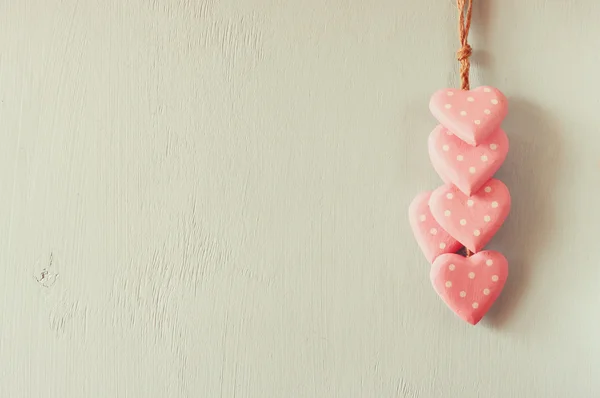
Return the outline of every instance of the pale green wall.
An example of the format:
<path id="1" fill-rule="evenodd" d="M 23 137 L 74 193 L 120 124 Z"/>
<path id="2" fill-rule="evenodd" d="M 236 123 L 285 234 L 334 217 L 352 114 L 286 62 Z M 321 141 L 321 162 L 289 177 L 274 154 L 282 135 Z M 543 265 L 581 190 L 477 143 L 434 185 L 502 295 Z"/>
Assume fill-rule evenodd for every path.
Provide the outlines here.
<path id="1" fill-rule="evenodd" d="M 510 99 L 510 113 L 504 125 L 513 146 L 498 176 L 513 194 L 512 215 L 489 246 L 508 256 L 511 274 L 503 296 L 480 325 L 472 328 L 449 312 L 430 288 L 428 267 L 410 232 L 406 210 L 414 194 L 441 184 L 426 155 L 426 138 L 436 123 L 427 110 L 428 96 L 439 87 L 458 86 L 456 16 L 452 0 L 18 0 L 0 1 L 0 397 L 97 398 L 235 397 L 588 398 L 600 396 L 600 268 L 598 263 L 600 231 L 600 2 L 596 0 L 476 0 L 471 42 L 475 50 L 472 83 L 498 86 Z"/>

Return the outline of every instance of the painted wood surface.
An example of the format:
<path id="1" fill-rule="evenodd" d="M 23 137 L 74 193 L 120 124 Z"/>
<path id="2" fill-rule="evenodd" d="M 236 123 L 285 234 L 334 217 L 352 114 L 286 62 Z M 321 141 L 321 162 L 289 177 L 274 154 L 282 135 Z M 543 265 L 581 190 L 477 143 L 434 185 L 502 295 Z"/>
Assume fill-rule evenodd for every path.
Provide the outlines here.
<path id="1" fill-rule="evenodd" d="M 509 98 L 509 115 L 503 125 L 512 147 L 498 175 L 514 196 L 511 214 L 488 248 L 502 252 L 510 262 L 510 276 L 501 298 L 477 327 L 468 326 L 446 309 L 429 284 L 429 268 L 411 234 L 406 209 L 415 194 L 441 184 L 427 157 L 427 136 L 436 124 L 428 109 L 429 96 L 440 87 L 457 86 L 455 9 L 451 0 L 295 1 L 253 0 L 0 0 L 0 397 L 144 397 L 235 397 L 584 398 L 600 396 L 599 234 L 600 130 L 599 64 L 600 1 L 476 0 L 471 40 L 474 49 L 472 83 L 498 86 Z"/>

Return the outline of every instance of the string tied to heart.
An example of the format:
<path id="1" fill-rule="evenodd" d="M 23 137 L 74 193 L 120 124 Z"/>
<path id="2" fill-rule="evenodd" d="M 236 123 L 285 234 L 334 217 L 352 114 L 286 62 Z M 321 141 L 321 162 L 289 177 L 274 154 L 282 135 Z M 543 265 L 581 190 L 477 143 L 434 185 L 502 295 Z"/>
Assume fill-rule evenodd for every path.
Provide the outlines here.
<path id="1" fill-rule="evenodd" d="M 468 42 L 468 36 L 471 24 L 472 6 L 472 0 L 457 0 L 457 6 L 459 13 L 459 19 L 458 30 L 461 47 L 457 52 L 457 59 L 460 65 L 461 90 L 469 90 L 470 86 L 469 80 L 470 62 L 470 57 L 472 53 L 472 49 Z"/>
<path id="2" fill-rule="evenodd" d="M 461 90 L 470 90 L 469 74 L 470 70 L 470 57 L 472 54 L 472 48 L 468 43 L 468 36 L 471 24 L 472 8 L 472 0 L 457 0 L 457 7 L 459 12 L 458 25 L 459 40 L 462 47 L 457 52 L 457 59 L 460 65 Z M 466 253 L 466 257 L 470 257 L 471 253 L 470 250 L 465 248 Z"/>

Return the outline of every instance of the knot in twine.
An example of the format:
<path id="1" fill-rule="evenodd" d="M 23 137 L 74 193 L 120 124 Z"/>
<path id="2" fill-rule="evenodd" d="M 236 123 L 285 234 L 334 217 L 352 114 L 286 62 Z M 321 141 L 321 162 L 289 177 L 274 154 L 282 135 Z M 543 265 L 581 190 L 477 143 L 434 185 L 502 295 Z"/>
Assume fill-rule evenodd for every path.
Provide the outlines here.
<path id="1" fill-rule="evenodd" d="M 470 56 L 472 55 L 472 48 L 468 43 L 461 48 L 457 51 L 457 60 L 461 62 L 466 61 L 468 61 Z"/>

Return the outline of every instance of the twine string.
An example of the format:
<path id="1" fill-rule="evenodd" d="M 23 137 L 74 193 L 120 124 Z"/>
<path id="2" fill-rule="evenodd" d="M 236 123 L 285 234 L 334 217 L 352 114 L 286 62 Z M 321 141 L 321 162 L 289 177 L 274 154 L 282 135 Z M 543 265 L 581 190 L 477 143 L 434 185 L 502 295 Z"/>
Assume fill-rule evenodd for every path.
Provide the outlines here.
<path id="1" fill-rule="evenodd" d="M 471 24 L 472 6 L 472 0 L 457 0 L 457 6 L 459 13 L 459 19 L 458 30 L 461 47 L 457 52 L 457 59 L 460 65 L 461 90 L 469 90 L 470 86 L 469 80 L 470 62 L 470 57 L 472 53 L 472 49 L 468 42 L 468 36 Z"/>
<path id="2" fill-rule="evenodd" d="M 472 49 L 468 42 L 468 36 L 471 24 L 472 8 L 472 0 L 457 0 L 457 7 L 459 12 L 458 25 L 458 30 L 461 47 L 457 52 L 457 59 L 460 64 L 460 68 L 461 90 L 470 90 L 469 74 L 470 70 L 470 57 L 472 54 Z M 465 248 L 466 252 L 466 257 L 470 257 L 472 253 L 468 248 Z"/>

